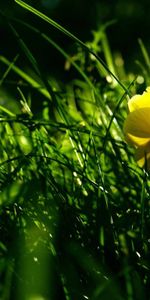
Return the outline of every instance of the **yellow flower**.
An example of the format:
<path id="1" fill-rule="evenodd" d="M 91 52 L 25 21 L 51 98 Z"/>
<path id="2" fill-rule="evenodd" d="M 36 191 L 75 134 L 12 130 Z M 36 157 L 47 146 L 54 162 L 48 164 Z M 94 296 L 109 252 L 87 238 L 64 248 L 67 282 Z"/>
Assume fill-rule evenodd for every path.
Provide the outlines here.
<path id="1" fill-rule="evenodd" d="M 129 111 L 130 112 L 124 124 L 124 131 L 127 142 L 131 144 L 132 145 L 136 146 L 136 159 L 139 165 L 139 166 L 143 167 L 145 165 L 145 161 L 149 170 L 150 168 L 150 87 L 148 87 L 145 92 L 141 95 L 136 95 L 131 98 L 128 103 Z"/>

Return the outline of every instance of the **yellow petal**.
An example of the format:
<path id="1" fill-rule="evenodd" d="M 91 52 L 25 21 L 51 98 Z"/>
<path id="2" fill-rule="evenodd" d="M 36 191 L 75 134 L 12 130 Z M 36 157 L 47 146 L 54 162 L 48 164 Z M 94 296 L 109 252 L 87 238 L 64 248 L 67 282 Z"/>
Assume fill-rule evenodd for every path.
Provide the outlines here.
<path id="1" fill-rule="evenodd" d="M 149 143 L 143 145 L 139 147 L 138 148 L 136 151 L 136 159 L 139 166 L 142 167 L 145 165 L 147 166 L 147 169 L 150 169 L 150 142 L 147 142 Z"/>
<path id="2" fill-rule="evenodd" d="M 141 95 L 138 94 L 134 96 L 130 99 L 128 103 L 129 111 L 131 112 L 137 109 L 141 108 L 150 107 L 150 87 L 148 87 L 145 92 Z"/>
<path id="3" fill-rule="evenodd" d="M 124 124 L 124 131 L 126 139 L 128 142 L 136 146 L 139 146 L 148 143 L 150 140 L 150 107 L 146 107 L 148 108 L 142 108 L 135 110 L 128 115 L 126 120 Z"/>
<path id="4" fill-rule="evenodd" d="M 146 92 L 149 92 L 150 94 L 150 86 L 149 86 L 146 88 Z"/>

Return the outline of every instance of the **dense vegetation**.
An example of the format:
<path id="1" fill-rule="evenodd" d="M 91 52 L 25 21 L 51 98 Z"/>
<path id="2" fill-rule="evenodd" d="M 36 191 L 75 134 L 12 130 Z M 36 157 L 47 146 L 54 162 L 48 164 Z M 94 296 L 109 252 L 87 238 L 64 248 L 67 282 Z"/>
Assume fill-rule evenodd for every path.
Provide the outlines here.
<path id="1" fill-rule="evenodd" d="M 50 18 L 20 0 L 15 0 L 24 10 L 33 16 L 38 23 L 19 19 L 3 16 L 15 43 L 18 43 L 18 52 L 11 60 L 5 55 L 0 55 L 0 132 L 1 136 L 0 175 L 0 299 L 43 300 L 52 299 L 71 300 L 78 299 L 105 300 L 139 300 L 149 299 L 150 273 L 150 230 L 149 172 L 138 167 L 134 158 L 134 151 L 125 141 L 123 130 L 124 121 L 128 113 L 127 102 L 129 97 L 144 90 L 149 84 L 149 57 L 143 42 L 139 39 L 139 48 L 141 52 L 141 61 L 137 62 L 138 73 L 126 72 L 124 61 L 120 52 L 112 53 L 105 30 L 114 22 L 108 22 L 92 33 L 92 40 L 83 42 Z M 54 75 L 44 67 L 42 57 L 39 58 L 40 45 L 45 45 L 45 49 L 53 49 L 57 61 L 64 63 L 60 67 L 61 72 L 53 67 Z M 57 31 L 58 36 L 73 42 L 69 53 L 56 41 L 51 38 L 51 34 L 40 30 L 40 22 L 46 22 L 50 32 Z M 25 42 L 29 34 L 31 43 Z"/>

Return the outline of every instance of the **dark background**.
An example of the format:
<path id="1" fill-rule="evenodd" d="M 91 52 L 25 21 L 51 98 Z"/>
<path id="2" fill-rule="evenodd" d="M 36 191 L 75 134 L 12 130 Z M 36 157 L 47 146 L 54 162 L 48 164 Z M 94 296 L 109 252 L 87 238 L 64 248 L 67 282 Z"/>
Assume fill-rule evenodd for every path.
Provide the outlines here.
<path id="1" fill-rule="evenodd" d="M 141 53 L 138 42 L 138 38 L 142 39 L 149 53 L 150 48 L 149 44 L 150 34 L 149 36 L 150 26 L 149 18 L 150 10 L 150 2 L 147 0 L 143 1 L 129 0 L 108 1 L 88 0 L 36 0 L 25 1 L 52 18 L 85 42 L 92 39 L 91 31 L 96 29 L 107 22 L 113 20 L 116 22 L 107 29 L 107 35 L 111 46 L 112 52 L 117 51 L 121 52 L 124 59 L 126 68 L 130 70 L 134 69 L 135 65 L 135 60 L 140 59 Z M 26 11 L 13 1 L 9 0 L 5 1 L 1 0 L 0 9 L 3 15 L 10 18 L 14 17 L 19 19 L 24 20 L 45 32 L 63 47 L 70 52 L 72 41 L 56 30 Z M 57 69 L 61 69 L 61 57 L 56 50 L 45 44 L 39 39 L 34 37 L 34 34 L 28 31 L 20 25 L 15 24 L 15 27 L 19 32 L 22 37 L 33 49 L 35 55 L 38 55 L 39 59 L 48 68 L 50 72 Z M 0 21 L 0 29 L 1 43 L 0 50 L 3 55 L 12 58 L 19 49 L 16 41 L 5 19 L 1 14 Z"/>

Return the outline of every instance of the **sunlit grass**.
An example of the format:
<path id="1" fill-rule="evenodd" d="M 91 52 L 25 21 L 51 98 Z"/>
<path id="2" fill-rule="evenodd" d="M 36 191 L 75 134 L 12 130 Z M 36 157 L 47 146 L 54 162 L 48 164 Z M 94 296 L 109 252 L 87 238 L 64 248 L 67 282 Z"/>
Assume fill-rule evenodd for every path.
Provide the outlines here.
<path id="1" fill-rule="evenodd" d="M 79 44 L 79 49 L 74 45 L 75 53 L 71 56 L 55 41 L 39 29 L 17 20 L 9 20 L 9 26 L 16 42 L 20 43 L 20 53 L 26 56 L 29 65 L 28 69 L 22 69 L 20 65 L 21 59 L 18 55 L 10 61 L 7 57 L 1 56 L 0 61 L 1 68 L 0 81 L 4 97 L 4 102 L 0 104 L 0 132 L 1 136 L 0 175 L 0 271 L 0 299 L 18 299 L 33 300 L 64 299 L 68 300 L 79 299 L 106 300 L 110 298 L 124 300 L 147 299 L 149 292 L 149 204 L 149 174 L 138 167 L 134 159 L 134 150 L 126 144 L 123 132 L 123 125 L 128 113 L 127 108 L 127 102 L 130 97 L 147 85 L 149 71 L 147 65 L 149 60 L 147 52 L 142 42 L 140 44 L 143 54 L 142 71 L 139 67 L 139 74 L 126 74 L 125 65 L 121 54 L 112 54 L 106 32 L 106 25 L 93 34 L 93 40 L 84 43 L 58 24 L 33 8 L 21 1 L 15 1 L 36 15 Z M 52 76 L 52 74 L 46 75 L 36 57 L 19 32 L 19 26 L 25 27 L 29 34 L 41 37 L 41 43 L 46 43 L 64 57 L 64 73 L 75 70 L 74 78 L 64 83 Z M 15 76 L 15 91 L 10 89 L 11 93 L 11 101 L 6 104 L 7 90 Z"/>

